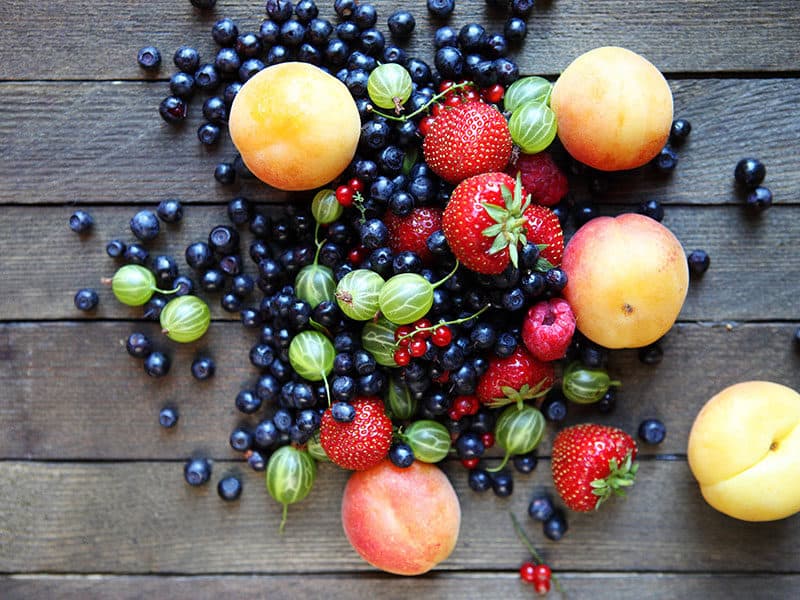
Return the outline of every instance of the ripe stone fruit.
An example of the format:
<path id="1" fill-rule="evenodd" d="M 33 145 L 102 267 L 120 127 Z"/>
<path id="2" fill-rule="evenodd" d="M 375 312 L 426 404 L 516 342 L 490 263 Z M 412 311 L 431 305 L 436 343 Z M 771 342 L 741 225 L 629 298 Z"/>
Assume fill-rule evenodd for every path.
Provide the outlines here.
<path id="1" fill-rule="evenodd" d="M 688 288 L 688 269 L 683 248 L 673 233 L 658 222 L 640 214 L 629 213 L 614 217 L 596 217 L 580 228 L 570 240 L 565 249 L 561 267 L 567 274 L 567 284 L 562 292 L 575 314 L 578 329 L 592 341 L 607 348 L 637 348 L 651 344 L 663 336 L 673 325 L 682 307 Z"/>
<path id="2" fill-rule="evenodd" d="M 456 544 L 459 532 L 461 513 L 457 495 L 444 473 L 434 465 L 417 460 L 408 468 L 397 468 L 388 459 L 367 470 L 353 473 L 346 484 L 342 501 L 342 523 L 346 536 L 356 552 L 370 564 L 387 572 L 402 575 L 418 575 L 428 571 L 449 557 Z"/>
<path id="3" fill-rule="evenodd" d="M 268 67 L 247 81 L 237 94 L 231 108 L 228 125 L 231 137 L 248 169 L 262 181 L 278 189 L 292 191 L 314 189 L 330 182 L 342 173 L 354 156 L 360 133 L 360 118 L 353 98 L 343 83 L 313 65 L 296 62 L 287 62 Z"/>
<path id="4" fill-rule="evenodd" d="M 800 511 L 800 394 L 787 386 L 766 381 L 745 381 L 725 388 L 710 399 L 697 415 L 689 435 L 688 460 L 691 471 L 699 483 L 704 498 L 715 509 L 729 516 L 746 521 L 767 521 L 785 518 Z"/>
<path id="5" fill-rule="evenodd" d="M 668 84 L 658 69 L 641 55 L 621 47 L 599 47 L 579 56 L 564 70 L 554 85 L 549 103 L 557 118 L 558 135 L 565 148 L 575 159 L 599 170 L 612 171 L 636 168 L 645 164 L 657 155 L 667 141 L 671 127 L 673 114 L 672 94 Z"/>

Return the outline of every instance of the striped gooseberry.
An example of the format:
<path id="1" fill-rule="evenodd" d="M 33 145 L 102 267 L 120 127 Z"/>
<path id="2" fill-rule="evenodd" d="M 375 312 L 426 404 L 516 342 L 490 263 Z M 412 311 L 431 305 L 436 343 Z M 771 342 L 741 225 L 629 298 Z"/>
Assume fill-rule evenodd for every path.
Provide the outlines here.
<path id="1" fill-rule="evenodd" d="M 405 420 L 411 419 L 416 413 L 418 408 L 418 401 L 411 393 L 400 377 L 393 377 L 389 379 L 388 388 L 385 397 L 385 405 L 387 413 L 394 419 Z"/>
<path id="2" fill-rule="evenodd" d="M 336 351 L 332 343 L 325 335 L 317 331 L 307 330 L 299 333 L 292 340 L 289 346 L 289 363 L 298 375 L 310 381 L 320 381 L 325 380 L 332 370 Z"/>
<path id="3" fill-rule="evenodd" d="M 405 428 L 399 436 L 411 447 L 416 459 L 428 463 L 436 463 L 447 457 L 451 446 L 451 437 L 446 427 L 437 421 L 425 419 L 415 421 Z"/>
<path id="4" fill-rule="evenodd" d="M 549 106 L 549 101 L 552 90 L 552 84 L 544 78 L 537 76 L 530 76 L 519 79 L 510 85 L 503 98 L 504 106 L 505 111 L 512 113 L 524 104 L 530 101 L 535 101 Z"/>
<path id="5" fill-rule="evenodd" d="M 159 318 L 163 333 L 176 342 L 187 343 L 195 341 L 205 334 L 210 324 L 211 314 L 208 304 L 198 297 L 191 295 L 185 295 L 170 300 L 162 310 Z"/>
<path id="6" fill-rule="evenodd" d="M 281 447 L 272 454 L 268 462 L 265 476 L 267 489 L 272 498 L 283 505 L 282 517 L 279 528 L 282 534 L 286 522 L 289 505 L 303 500 L 313 487 L 317 471 L 316 463 L 307 451 L 296 448 L 290 444 Z"/>
<path id="7" fill-rule="evenodd" d="M 311 205 L 311 211 L 313 216 L 317 223 L 324 224 L 329 224 L 337 220 L 343 212 L 344 208 L 341 203 L 337 200 L 335 191 L 329 188 L 325 188 L 318 191 L 313 198 Z"/>
<path id="8" fill-rule="evenodd" d="M 299 271 L 295 279 L 295 293 L 298 298 L 308 303 L 313 309 L 324 301 L 333 300 L 336 287 L 336 283 L 332 270 L 324 265 L 320 265 L 315 262 L 304 267 Z"/>
<path id="9" fill-rule="evenodd" d="M 122 303 L 129 306 L 140 306 L 146 304 L 150 299 L 154 292 L 171 293 L 157 288 L 155 275 L 148 269 L 140 265 L 130 264 L 119 268 L 110 281 L 114 296 Z"/>
<path id="10" fill-rule="evenodd" d="M 368 269 L 357 269 L 346 274 L 339 282 L 336 289 L 335 296 L 337 303 L 346 316 L 356 321 L 365 321 L 375 316 L 379 309 L 379 295 L 385 283 L 384 279 L 377 273 Z"/>
<path id="11" fill-rule="evenodd" d="M 424 316 L 430 309 L 433 303 L 434 286 L 421 275 L 414 273 L 402 273 L 389 278 L 380 291 L 379 306 L 381 311 L 391 322 L 401 325 L 413 323 Z"/>
<path id="12" fill-rule="evenodd" d="M 562 390 L 566 398 L 573 402 L 581 404 L 589 404 L 600 401 L 611 386 L 618 386 L 622 384 L 617 380 L 612 380 L 606 371 L 599 368 L 595 369 L 584 367 L 580 361 L 572 361 L 565 370 L 562 379 Z"/>
<path id="13" fill-rule="evenodd" d="M 399 113 L 413 91 L 411 76 L 404 67 L 396 63 L 384 63 L 375 68 L 370 74 L 367 83 L 367 93 L 374 104 L 383 109 L 394 109 Z"/>
<path id="14" fill-rule="evenodd" d="M 546 104 L 535 101 L 528 101 L 516 109 L 509 120 L 509 131 L 513 140 L 524 154 L 534 154 L 545 150 L 553 141 L 557 132 L 557 126 L 555 114 Z"/>
<path id="15" fill-rule="evenodd" d="M 365 324 L 362 330 L 361 340 L 363 348 L 371 354 L 379 365 L 390 367 L 396 367 L 394 353 L 397 348 L 395 340 L 395 331 L 397 326 L 387 320 L 385 317 L 381 316 L 375 321 L 370 321 Z"/>
<path id="16" fill-rule="evenodd" d="M 496 422 L 494 432 L 495 442 L 505 450 L 505 455 L 499 466 L 487 470 L 494 472 L 501 470 L 507 463 L 511 456 L 517 454 L 527 454 L 536 448 L 542 438 L 545 426 L 545 419 L 541 412 L 534 407 L 527 405 L 519 406 L 515 404 L 509 406 L 501 413 Z"/>

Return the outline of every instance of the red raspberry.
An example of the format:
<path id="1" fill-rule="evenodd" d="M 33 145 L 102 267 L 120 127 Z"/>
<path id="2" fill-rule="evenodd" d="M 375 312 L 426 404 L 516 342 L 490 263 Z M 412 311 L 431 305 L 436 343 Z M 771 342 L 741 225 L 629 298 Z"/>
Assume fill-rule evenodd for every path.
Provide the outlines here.
<path id="1" fill-rule="evenodd" d="M 547 206 L 554 206 L 567 194 L 569 187 L 567 178 L 555 163 L 549 153 L 545 152 L 534 154 L 519 154 L 515 160 L 514 157 L 505 171 L 514 178 L 520 172 L 522 185 L 527 193 L 531 195 L 532 203 Z"/>
<path id="2" fill-rule="evenodd" d="M 526 317 L 523 322 L 522 337 L 524 344 L 534 357 L 545 362 L 557 360 L 563 358 L 569 346 L 576 327 L 576 320 L 570 306 L 566 300 L 559 298 L 539 302 L 530 308 Z"/>

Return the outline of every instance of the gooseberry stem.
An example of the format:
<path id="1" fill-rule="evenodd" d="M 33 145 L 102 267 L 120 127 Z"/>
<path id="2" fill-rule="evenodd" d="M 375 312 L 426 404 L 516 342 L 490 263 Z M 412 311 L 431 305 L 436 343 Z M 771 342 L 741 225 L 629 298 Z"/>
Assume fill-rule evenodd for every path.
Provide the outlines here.
<path id="1" fill-rule="evenodd" d="M 368 110 L 373 113 L 388 119 L 396 121 L 404 122 L 416 116 L 429 108 L 429 106 L 436 102 L 447 95 L 452 91 L 473 85 L 473 82 L 469 81 L 464 81 L 459 83 L 454 84 L 447 89 L 433 96 L 427 103 L 411 113 L 401 116 L 396 116 L 378 111 L 372 104 L 368 105 Z"/>
<path id="2" fill-rule="evenodd" d="M 287 520 L 288 514 L 288 503 L 283 503 L 282 518 L 279 527 L 279 533 L 282 535 L 284 532 L 285 524 Z"/>
<path id="3" fill-rule="evenodd" d="M 435 289 L 440 285 L 445 282 L 451 277 L 455 274 L 460 265 L 460 263 L 457 259 L 455 265 L 453 268 L 446 276 L 438 281 L 434 284 L 432 284 L 432 288 Z"/>
<path id="4" fill-rule="evenodd" d="M 327 375 L 323 372 L 320 374 L 322 375 L 322 379 L 324 383 L 326 391 L 326 395 L 328 400 L 328 406 L 330 409 L 331 405 L 331 396 L 329 384 L 327 379 Z"/>

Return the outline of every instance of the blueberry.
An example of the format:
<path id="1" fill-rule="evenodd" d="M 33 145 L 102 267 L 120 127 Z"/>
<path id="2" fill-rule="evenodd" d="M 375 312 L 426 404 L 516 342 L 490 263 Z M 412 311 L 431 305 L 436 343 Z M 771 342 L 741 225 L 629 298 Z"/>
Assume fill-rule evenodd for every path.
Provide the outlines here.
<path id="1" fill-rule="evenodd" d="M 350 17 L 354 13 L 356 6 L 356 0 L 334 0 L 334 9 L 336 13 L 340 18 L 345 19 Z"/>
<path id="2" fill-rule="evenodd" d="M 465 25 L 459 30 L 458 37 L 458 43 L 462 51 L 469 53 L 478 52 L 482 49 L 487 35 L 484 27 L 477 23 L 470 23 Z"/>
<path id="3" fill-rule="evenodd" d="M 294 12 L 297 19 L 304 23 L 308 23 L 317 17 L 319 13 L 319 10 L 314 0 L 301 0 L 294 6 Z"/>
<path id="4" fill-rule="evenodd" d="M 380 56 L 385 46 L 385 37 L 378 29 L 370 28 L 362 31 L 359 37 L 361 47 L 366 54 L 370 56 Z"/>
<path id="5" fill-rule="evenodd" d="M 173 279 L 172 284 L 173 288 L 176 289 L 175 296 L 182 296 L 194 294 L 196 290 L 195 282 L 189 277 L 185 275 L 179 275 Z"/>
<path id="6" fill-rule="evenodd" d="M 666 428 L 661 420 L 650 418 L 642 421 L 638 428 L 638 435 L 645 443 L 654 445 L 662 443 L 666 435 Z"/>
<path id="7" fill-rule="evenodd" d="M 546 420 L 553 422 L 560 422 L 566 417 L 568 408 L 565 399 L 559 395 L 548 395 L 548 397 L 542 402 L 541 411 Z"/>
<path id="8" fill-rule="evenodd" d="M 603 414 L 608 414 L 614 411 L 616 404 L 616 399 L 617 397 L 615 388 L 611 387 L 595 405 L 596 409 Z"/>
<path id="9" fill-rule="evenodd" d="M 492 491 L 499 497 L 509 497 L 513 492 L 513 478 L 510 472 L 504 470 L 492 475 Z"/>
<path id="10" fill-rule="evenodd" d="M 130 221 L 130 228 L 133 234 L 139 239 L 143 241 L 149 241 L 156 238 L 160 230 L 159 221 L 155 213 L 148 210 L 142 210 L 135 214 Z"/>
<path id="11" fill-rule="evenodd" d="M 476 468 L 469 471 L 468 480 L 468 485 L 473 491 L 480 492 L 486 491 L 492 487 L 492 478 L 486 470 Z"/>
<path id="12" fill-rule="evenodd" d="M 555 293 L 561 292 L 567 284 L 567 275 L 565 271 L 557 267 L 548 270 L 545 275 L 545 279 L 548 289 Z"/>
<path id="13" fill-rule="evenodd" d="M 245 414 L 252 414 L 258 411 L 262 404 L 261 400 L 252 390 L 242 390 L 236 395 L 235 404 L 236 408 L 241 412 Z"/>
<path id="14" fill-rule="evenodd" d="M 426 1 L 428 11 L 435 17 L 441 18 L 445 18 L 453 13 L 455 6 L 455 0 L 428 0 Z"/>
<path id="15" fill-rule="evenodd" d="M 211 33 L 212 37 L 217 44 L 224 47 L 227 46 L 232 46 L 235 42 L 238 35 L 238 28 L 235 22 L 229 18 L 224 18 L 217 21 L 212 27 Z"/>
<path id="16" fill-rule="evenodd" d="M 324 19 L 313 18 L 307 22 L 306 35 L 307 40 L 316 47 L 323 49 L 333 32 L 333 26 L 328 20 Z"/>
<path id="17" fill-rule="evenodd" d="M 449 46 L 445 46 L 436 51 L 434 58 L 434 64 L 442 78 L 450 80 L 456 80 L 461 78 L 464 70 L 464 59 L 461 51 L 457 48 Z M 432 1 L 440 1 L 438 0 L 429 0 Z"/>
<path id="18" fill-rule="evenodd" d="M 357 3 L 353 11 L 352 18 L 358 27 L 363 30 L 374 27 L 377 21 L 377 11 L 374 5 L 369 3 Z"/>
<path id="19" fill-rule="evenodd" d="M 144 371 L 150 376 L 156 378 L 165 376 L 169 372 L 170 364 L 170 360 L 168 356 L 158 351 L 154 351 L 145 357 L 144 362 Z"/>
<path id="20" fill-rule="evenodd" d="M 526 298 L 522 289 L 518 287 L 515 287 L 504 292 L 501 298 L 501 305 L 504 310 L 511 312 L 517 311 L 526 307 Z"/>
<path id="21" fill-rule="evenodd" d="M 246 32 L 238 36 L 234 44 L 235 50 L 240 57 L 248 59 L 258 56 L 262 52 L 263 48 L 261 41 L 255 33 L 251 32 Z"/>
<path id="22" fill-rule="evenodd" d="M 70 228 L 73 232 L 81 234 L 86 233 L 93 227 L 94 221 L 91 215 L 86 211 L 78 209 L 70 216 L 68 223 Z"/>
<path id="23" fill-rule="evenodd" d="M 214 64 L 208 63 L 200 65 L 194 74 L 194 78 L 196 87 L 204 91 L 213 91 L 219 84 L 220 80 L 220 76 Z"/>
<path id="24" fill-rule="evenodd" d="M 690 252 L 687 257 L 687 261 L 691 277 L 701 277 L 706 272 L 710 265 L 710 257 L 703 249 L 698 249 Z"/>
<path id="25" fill-rule="evenodd" d="M 653 164 L 655 165 L 656 169 L 662 172 L 667 173 L 672 171 L 676 168 L 678 160 L 678 156 L 674 149 L 667 145 L 660 150 L 660 151 L 653 160 Z"/>
<path id="26" fill-rule="evenodd" d="M 504 34 L 509 44 L 517 45 L 522 43 L 527 34 L 527 26 L 525 21 L 521 18 L 512 16 L 513 17 L 508 18 L 504 25 Z"/>
<path id="27" fill-rule="evenodd" d="M 518 79 L 520 74 L 518 65 L 511 60 L 505 57 L 501 57 L 494 60 L 495 69 L 497 73 L 498 83 L 506 87 Z"/>
<path id="28" fill-rule="evenodd" d="M 247 453 L 247 461 L 249 466 L 255 471 L 263 471 L 266 469 L 267 461 L 264 455 L 260 451 L 252 450 Z"/>
<path id="29" fill-rule="evenodd" d="M 204 242 L 194 242 L 187 247 L 184 254 L 186 263 L 193 269 L 200 271 L 208 269 L 214 265 L 214 258 L 213 253 L 209 245 Z"/>
<path id="30" fill-rule="evenodd" d="M 206 458 L 194 458 L 186 461 L 184 468 L 184 478 L 189 485 L 198 486 L 205 484 L 209 480 L 212 469 L 211 464 Z"/>
<path id="31" fill-rule="evenodd" d="M 350 403 L 338 401 L 340 402 L 334 402 L 331 408 L 331 415 L 335 421 L 343 423 L 349 423 L 355 418 L 356 414 L 355 408 Z"/>
<path id="32" fill-rule="evenodd" d="M 283 408 L 279 408 L 275 413 L 272 419 L 275 426 L 280 432 L 287 432 L 293 423 L 293 419 L 291 413 L 287 410 Z"/>
<path id="33" fill-rule="evenodd" d="M 118 258 L 124 255 L 128 246 L 125 243 L 117 239 L 115 239 L 108 242 L 106 246 L 106 252 L 110 257 L 114 258 Z"/>
<path id="34" fill-rule="evenodd" d="M 280 36 L 280 42 L 289 48 L 294 48 L 300 45 L 304 40 L 306 33 L 306 27 L 300 22 L 296 20 L 288 20 L 281 25 Z"/>
<path id="35" fill-rule="evenodd" d="M 216 0 L 190 0 L 191 4 L 196 8 L 204 10 L 211 9 L 216 5 Z"/>
<path id="36" fill-rule="evenodd" d="M 269 66 L 289 61 L 291 56 L 290 51 L 286 46 L 277 44 L 270 47 L 266 57 L 266 64 Z"/>
<path id="37" fill-rule="evenodd" d="M 687 139 L 691 132 L 691 123 L 685 119 L 677 119 L 672 122 L 669 137 L 669 141 L 673 144 L 678 145 L 683 143 Z"/>
<path id="38" fill-rule="evenodd" d="M 146 358 L 153 350 L 153 346 L 152 342 L 145 334 L 136 332 L 131 334 L 130 334 L 126 342 L 126 350 L 133 358 Z"/>
<path id="39" fill-rule="evenodd" d="M 228 109 L 224 99 L 222 96 L 211 96 L 204 101 L 202 108 L 203 116 L 211 123 L 218 125 L 222 125 L 226 123 L 228 119 Z"/>
<path id="40" fill-rule="evenodd" d="M 188 103 L 183 99 L 176 96 L 168 96 L 162 100 L 159 106 L 159 114 L 167 123 L 176 124 L 183 122 L 188 113 Z"/>
<path id="41" fill-rule="evenodd" d="M 743 158 L 737 164 L 734 170 L 734 177 L 737 183 L 748 188 L 754 188 L 760 184 L 764 179 L 766 174 L 766 169 L 764 164 L 759 160 L 755 158 Z"/>
<path id="42" fill-rule="evenodd" d="M 566 517 L 563 510 L 556 508 L 553 513 L 543 524 L 543 533 L 549 540 L 558 541 L 563 538 L 568 529 Z"/>
<path id="43" fill-rule="evenodd" d="M 481 439 L 476 433 L 468 432 L 461 434 L 455 442 L 455 446 L 459 459 L 467 459 L 481 457 L 485 451 L 485 447 Z"/>
<path id="44" fill-rule="evenodd" d="M 749 192 L 746 198 L 746 204 L 749 209 L 755 212 L 761 212 L 767 209 L 772 205 L 773 197 L 771 191 L 766 187 L 762 186 L 758 186 Z"/>
<path id="45" fill-rule="evenodd" d="M 548 494 L 544 493 L 542 494 L 538 494 L 533 497 L 528 507 L 528 513 L 531 518 L 537 521 L 544 522 L 553 516 L 555 510 L 555 506 L 551 498 Z"/>
<path id="46" fill-rule="evenodd" d="M 139 49 L 137 56 L 137 61 L 142 68 L 146 70 L 157 70 L 161 63 L 161 55 L 158 49 L 153 46 L 147 46 Z"/>
<path id="47" fill-rule="evenodd" d="M 76 308 L 82 311 L 92 311 L 97 307 L 99 300 L 98 294 L 94 289 L 88 288 L 82 288 L 74 295 L 74 304 Z"/>
<path id="48" fill-rule="evenodd" d="M 176 199 L 165 199 L 160 202 L 157 208 L 156 213 L 161 220 L 168 223 L 177 223 L 183 218 L 183 208 L 181 202 Z"/>
<path id="49" fill-rule="evenodd" d="M 366 220 L 360 227 L 360 237 L 362 245 L 368 249 L 373 250 L 386 245 L 389 237 L 389 233 L 388 229 L 382 220 L 377 218 Z"/>
<path id="50" fill-rule="evenodd" d="M 400 468 L 406 468 L 411 466 L 415 459 L 413 451 L 408 444 L 401 442 L 394 442 L 388 451 L 389 458 L 394 465 Z"/>
<path id="51" fill-rule="evenodd" d="M 638 210 L 639 214 L 649 217 L 654 220 L 660 222 L 664 219 L 664 208 L 658 200 L 654 199 L 640 203 Z"/>
<path id="52" fill-rule="evenodd" d="M 151 268 L 155 275 L 158 285 L 168 289 L 171 285 L 173 280 L 178 274 L 178 266 L 174 259 L 168 255 L 158 255 L 153 258 Z"/>
<path id="53" fill-rule="evenodd" d="M 226 501 L 235 501 L 240 497 L 242 490 L 242 483 L 240 479 L 234 476 L 228 476 L 223 478 L 218 482 L 217 491 L 220 498 Z"/>
<path id="54" fill-rule="evenodd" d="M 638 352 L 638 358 L 643 364 L 650 365 L 655 365 L 660 363 L 663 358 L 663 350 L 661 346 L 658 342 L 656 342 L 647 346 L 640 348 Z"/>
<path id="55" fill-rule="evenodd" d="M 160 410 L 159 416 L 159 423 L 162 427 L 167 428 L 173 428 L 177 424 L 178 420 L 178 411 L 171 407 L 165 407 Z"/>
<path id="56" fill-rule="evenodd" d="M 253 442 L 256 447 L 263 449 L 267 449 L 273 446 L 279 438 L 279 432 L 272 420 L 268 419 L 260 422 L 253 430 Z"/>
<path id="57" fill-rule="evenodd" d="M 217 225 L 210 231 L 208 239 L 208 246 L 215 252 L 222 255 L 232 255 L 238 250 L 240 238 L 238 232 L 234 229 L 225 225 Z"/>
<path id="58" fill-rule="evenodd" d="M 409 37 L 413 31 L 416 24 L 415 19 L 411 12 L 404 10 L 397 10 L 390 15 L 387 21 L 388 28 L 393 36 L 401 39 Z"/>
<path id="59" fill-rule="evenodd" d="M 533 9 L 535 4 L 535 0 L 511 0 L 510 5 L 511 14 L 515 16 L 524 18 L 529 16 Z"/>
<path id="60" fill-rule="evenodd" d="M 280 25 L 276 22 L 270 19 L 265 19 L 260 26 L 258 35 L 263 44 L 269 46 L 273 45 L 278 42 L 280 31 Z"/>
<path id="61" fill-rule="evenodd" d="M 159 319 L 161 312 L 167 303 L 167 299 L 161 295 L 153 295 L 149 301 L 143 306 L 143 317 L 150 320 L 156 321 Z"/>
<path id="62" fill-rule="evenodd" d="M 189 73 L 194 73 L 200 65 L 200 57 L 198 52 L 195 48 L 188 46 L 180 46 L 173 55 L 173 62 L 180 72 Z"/>
<path id="63" fill-rule="evenodd" d="M 252 434 L 246 429 L 242 427 L 236 427 L 231 433 L 229 437 L 229 443 L 232 449 L 238 452 L 244 452 L 251 448 L 253 440 Z"/>
<path id="64" fill-rule="evenodd" d="M 236 174 L 232 164 L 225 162 L 221 162 L 216 165 L 214 172 L 214 177 L 219 184 L 228 185 L 234 183 Z"/>
<path id="65" fill-rule="evenodd" d="M 193 377 L 198 380 L 206 380 L 214 376 L 215 372 L 215 362 L 209 357 L 205 357 L 201 356 L 196 358 L 191 365 L 191 372 Z"/>
<path id="66" fill-rule="evenodd" d="M 290 0 L 267 0 L 265 7 L 267 16 L 277 23 L 282 23 L 291 18 L 294 10 L 294 6 Z"/>
<path id="67" fill-rule="evenodd" d="M 537 456 L 535 452 L 521 455 L 515 455 L 512 460 L 513 465 L 518 472 L 525 474 L 531 473 L 536 467 L 538 460 Z"/>

